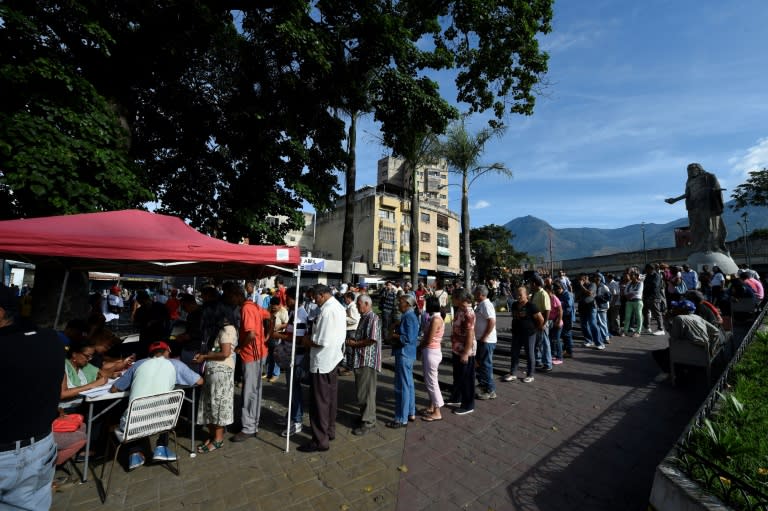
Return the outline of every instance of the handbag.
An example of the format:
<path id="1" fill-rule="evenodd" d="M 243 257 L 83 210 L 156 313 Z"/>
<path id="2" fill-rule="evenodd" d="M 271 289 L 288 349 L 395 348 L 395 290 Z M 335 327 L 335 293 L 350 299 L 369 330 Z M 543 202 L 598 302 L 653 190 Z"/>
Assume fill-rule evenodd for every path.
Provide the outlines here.
<path id="1" fill-rule="evenodd" d="M 84 417 L 80 414 L 68 414 L 55 418 L 52 424 L 52 432 L 65 433 L 77 431 L 84 422 Z"/>

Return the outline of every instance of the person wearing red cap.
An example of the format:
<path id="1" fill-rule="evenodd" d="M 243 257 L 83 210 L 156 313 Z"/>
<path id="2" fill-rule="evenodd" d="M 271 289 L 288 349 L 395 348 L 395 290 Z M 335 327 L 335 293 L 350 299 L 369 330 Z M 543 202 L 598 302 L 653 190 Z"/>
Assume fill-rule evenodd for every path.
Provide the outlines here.
<path id="1" fill-rule="evenodd" d="M 115 285 L 110 288 L 110 293 L 107 298 L 107 304 L 109 312 L 115 314 L 120 314 L 124 306 L 123 300 L 121 296 L 121 290 L 119 286 Z"/>
<path id="2" fill-rule="evenodd" d="M 167 342 L 159 341 L 152 343 L 149 347 L 149 357 L 138 361 L 129 368 L 112 386 L 110 392 L 123 392 L 130 388 L 129 401 L 141 397 L 163 393 L 174 389 L 175 385 L 202 385 L 203 380 L 196 372 L 191 370 L 187 365 L 176 359 L 170 359 L 171 351 Z M 153 456 L 153 461 L 176 461 L 176 454 L 167 448 L 168 439 L 167 434 L 162 434 L 158 439 Z M 129 460 L 129 471 L 144 465 L 145 457 L 139 444 L 130 449 Z M 126 418 L 124 413 L 120 423 L 120 430 L 124 428 Z"/>

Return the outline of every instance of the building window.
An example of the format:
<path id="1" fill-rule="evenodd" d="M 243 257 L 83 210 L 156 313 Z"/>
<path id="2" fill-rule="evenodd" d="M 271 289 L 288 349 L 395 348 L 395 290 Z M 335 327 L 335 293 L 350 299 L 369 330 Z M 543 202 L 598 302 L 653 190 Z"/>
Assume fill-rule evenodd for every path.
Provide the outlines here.
<path id="1" fill-rule="evenodd" d="M 409 214 L 404 214 L 403 213 L 401 222 L 403 226 L 410 226 L 411 224 L 411 215 Z"/>
<path id="2" fill-rule="evenodd" d="M 379 249 L 379 263 L 386 265 L 395 265 L 395 251 L 392 249 Z"/>
<path id="3" fill-rule="evenodd" d="M 429 213 L 426 213 L 422 212 L 420 216 L 421 222 L 426 223 L 430 223 L 430 218 L 431 218 Z"/>
<path id="4" fill-rule="evenodd" d="M 383 208 L 379 210 L 379 217 L 388 221 L 393 222 L 395 221 L 395 211 L 391 209 L 387 209 Z"/>
<path id="5" fill-rule="evenodd" d="M 438 214 L 437 217 L 437 227 L 440 229 L 444 230 L 448 230 L 449 229 L 448 222 L 448 217 L 444 215 Z"/>
<path id="6" fill-rule="evenodd" d="M 400 263 L 403 267 L 407 267 L 410 266 L 410 254 L 406 252 L 401 252 L 400 257 Z"/>
<path id="7" fill-rule="evenodd" d="M 431 260 L 431 254 L 427 252 L 420 252 L 420 259 L 421 261 L 425 261 L 427 262 Z"/>
<path id="8" fill-rule="evenodd" d="M 379 242 L 384 243 L 395 244 L 395 228 L 389 227 L 381 227 L 379 230 Z"/>
<path id="9" fill-rule="evenodd" d="M 437 246 L 439 247 L 443 247 L 448 248 L 449 246 L 448 235 L 439 233 L 437 235 Z"/>
<path id="10" fill-rule="evenodd" d="M 402 247 L 408 247 L 410 244 L 410 230 L 405 230 L 401 232 L 401 238 L 400 243 Z"/>
<path id="11" fill-rule="evenodd" d="M 420 235 L 420 240 L 423 242 L 430 242 L 431 240 L 431 234 L 427 232 L 421 232 Z"/>
<path id="12" fill-rule="evenodd" d="M 436 263 L 439 265 L 445 266 L 449 266 L 449 256 L 445 256 L 437 255 L 436 259 Z"/>

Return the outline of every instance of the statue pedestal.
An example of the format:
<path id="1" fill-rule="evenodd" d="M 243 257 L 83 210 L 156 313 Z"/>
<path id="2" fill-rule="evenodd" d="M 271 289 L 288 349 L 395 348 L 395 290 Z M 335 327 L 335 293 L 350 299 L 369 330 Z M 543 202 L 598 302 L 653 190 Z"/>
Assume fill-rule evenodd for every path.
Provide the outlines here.
<path id="1" fill-rule="evenodd" d="M 737 274 L 738 266 L 729 254 L 725 254 L 721 252 L 695 252 L 690 254 L 686 261 L 690 267 L 699 272 L 701 271 L 703 265 L 708 265 L 711 272 L 713 267 L 717 266 L 722 270 L 725 275 Z"/>

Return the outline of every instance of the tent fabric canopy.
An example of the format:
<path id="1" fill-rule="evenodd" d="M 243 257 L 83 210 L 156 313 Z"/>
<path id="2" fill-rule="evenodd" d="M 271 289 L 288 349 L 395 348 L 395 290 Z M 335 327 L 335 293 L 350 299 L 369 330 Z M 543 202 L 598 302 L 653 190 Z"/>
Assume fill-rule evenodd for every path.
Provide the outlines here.
<path id="1" fill-rule="evenodd" d="M 223 274 L 243 276 L 253 276 L 263 273 L 275 273 L 266 265 L 283 265 L 294 266 L 300 263 L 299 247 L 251 245 L 234 244 L 202 234 L 178 218 L 139 210 L 115 211 L 0 221 L 0 257 L 38 263 L 49 260 L 58 260 L 71 270 L 90 270 L 115 271 L 161 275 L 186 275 Z"/>

